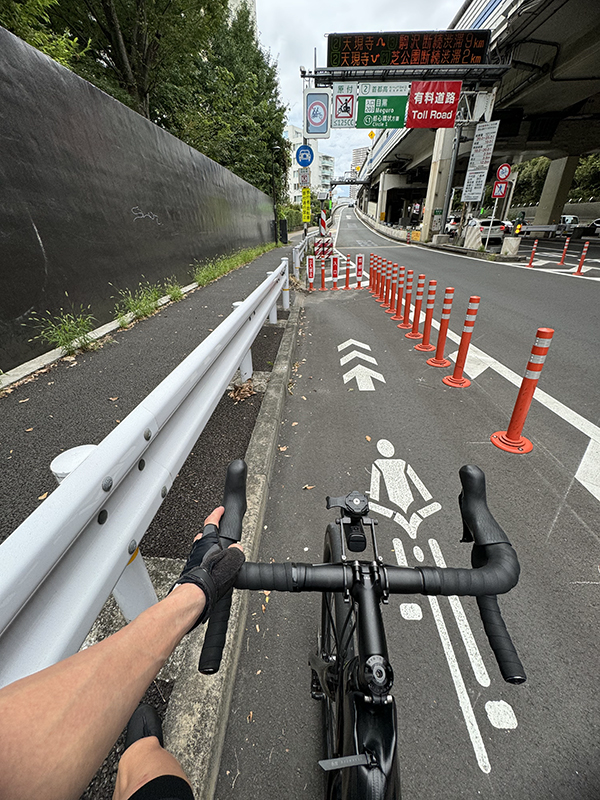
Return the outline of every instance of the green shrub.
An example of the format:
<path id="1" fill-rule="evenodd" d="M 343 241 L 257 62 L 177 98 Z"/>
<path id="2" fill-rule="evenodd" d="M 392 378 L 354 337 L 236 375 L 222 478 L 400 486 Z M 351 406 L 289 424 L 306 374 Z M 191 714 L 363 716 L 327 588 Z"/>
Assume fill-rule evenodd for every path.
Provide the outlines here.
<path id="1" fill-rule="evenodd" d="M 202 262 L 195 260 L 191 267 L 191 274 L 194 281 L 200 286 L 204 286 L 229 272 L 249 263 L 261 255 L 275 248 L 275 243 L 268 243 L 255 247 L 242 250 L 230 255 L 219 257 L 210 261 Z"/>
<path id="2" fill-rule="evenodd" d="M 173 276 L 166 281 L 164 285 L 164 290 L 165 294 L 169 297 L 171 301 L 175 302 L 179 301 L 184 297 L 183 293 L 182 288 L 176 278 Z"/>
<path id="3" fill-rule="evenodd" d="M 121 327 L 125 327 L 130 320 L 128 315 L 132 315 L 132 319 L 138 319 L 149 316 L 157 310 L 158 306 L 158 302 L 162 295 L 163 290 L 159 284 L 151 284 L 147 282 L 144 284 L 139 284 L 137 289 L 133 292 L 129 289 L 119 290 L 120 300 L 118 300 L 115 306 L 115 314 Z"/>
<path id="4" fill-rule="evenodd" d="M 37 328 L 38 332 L 30 341 L 41 340 L 55 348 L 62 348 L 66 354 L 71 355 L 79 349 L 85 351 L 95 347 L 96 343 L 89 335 L 94 327 L 94 318 L 90 311 L 90 305 L 86 309 L 81 305 L 77 313 L 72 306 L 71 311 L 66 312 L 61 308 L 60 313 L 54 316 L 48 311 L 40 317 L 35 311 L 30 317 L 30 322 Z"/>

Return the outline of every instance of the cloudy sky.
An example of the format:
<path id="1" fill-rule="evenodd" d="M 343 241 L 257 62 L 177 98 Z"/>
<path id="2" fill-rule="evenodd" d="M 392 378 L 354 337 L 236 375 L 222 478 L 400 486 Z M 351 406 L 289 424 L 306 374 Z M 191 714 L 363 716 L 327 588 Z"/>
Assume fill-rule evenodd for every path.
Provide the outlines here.
<path id="1" fill-rule="evenodd" d="M 307 0 L 292 4 L 282 0 L 256 0 L 257 20 L 261 43 L 278 63 L 282 99 L 288 107 L 288 122 L 302 128 L 302 82 L 299 71 L 301 65 L 312 71 L 316 46 L 318 66 L 326 66 L 326 33 L 390 31 L 418 31 L 444 29 L 449 25 L 464 0 Z M 333 131 L 331 138 L 319 141 L 319 151 L 335 156 L 335 172 L 338 176 L 350 168 L 352 149 L 370 144 L 367 130 Z"/>

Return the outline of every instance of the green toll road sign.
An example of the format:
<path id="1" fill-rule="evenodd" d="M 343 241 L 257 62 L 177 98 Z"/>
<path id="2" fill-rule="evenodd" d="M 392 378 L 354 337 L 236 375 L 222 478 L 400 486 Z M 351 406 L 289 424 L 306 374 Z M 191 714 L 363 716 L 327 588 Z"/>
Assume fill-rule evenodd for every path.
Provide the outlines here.
<path id="1" fill-rule="evenodd" d="M 392 83 L 364 83 L 359 84 L 356 127 L 369 129 L 400 128 L 405 127 L 406 113 L 410 90 L 410 84 Z"/>

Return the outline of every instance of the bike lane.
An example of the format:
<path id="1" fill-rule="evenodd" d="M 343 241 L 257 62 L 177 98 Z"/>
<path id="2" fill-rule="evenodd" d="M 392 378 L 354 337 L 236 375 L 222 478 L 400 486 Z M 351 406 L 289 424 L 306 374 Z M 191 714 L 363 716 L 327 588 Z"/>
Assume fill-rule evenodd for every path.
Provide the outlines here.
<path id="1" fill-rule="evenodd" d="M 335 515 L 325 510 L 325 496 L 369 490 L 378 525 L 379 550 L 390 563 L 469 566 L 470 546 L 460 543 L 462 529 L 457 503 L 460 465 L 474 462 L 487 473 L 489 506 L 517 549 L 523 570 L 521 583 L 500 605 L 530 678 L 527 685 L 515 688 L 503 683 L 481 627 L 475 600 L 392 597 L 384 615 L 398 707 L 400 771 L 405 798 L 488 797 L 518 798 L 595 797 L 597 772 L 594 743 L 597 739 L 597 661 L 589 633 L 597 608 L 597 590 L 581 578 L 596 556 L 586 523 L 597 513 L 596 500 L 566 477 L 544 442 L 571 435 L 571 428 L 546 409 L 536 410 L 538 441 L 527 458 L 502 453 L 488 441 L 498 426 L 498 397 L 504 398 L 506 381 L 491 371 L 467 389 L 447 388 L 440 379 L 450 371 L 426 366 L 426 355 L 418 352 L 366 291 L 330 292 L 308 295 L 297 350 L 297 369 L 282 426 L 259 557 L 262 561 L 320 561 L 325 527 Z M 251 594 L 248 619 L 226 737 L 216 797 L 321 796 L 323 781 L 317 759 L 323 757 L 321 708 L 310 697 L 309 651 L 315 646 L 321 606 L 319 595 Z M 359 364 L 380 374 L 362 387 L 349 373 Z"/>

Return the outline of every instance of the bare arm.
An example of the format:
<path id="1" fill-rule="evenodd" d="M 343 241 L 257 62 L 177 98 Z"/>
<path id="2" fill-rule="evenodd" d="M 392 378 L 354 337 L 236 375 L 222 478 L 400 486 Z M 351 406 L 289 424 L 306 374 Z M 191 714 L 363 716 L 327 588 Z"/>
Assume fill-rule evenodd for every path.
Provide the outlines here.
<path id="1" fill-rule="evenodd" d="M 82 793 L 130 718 L 144 692 L 187 631 L 193 626 L 204 608 L 206 599 L 201 588 L 189 583 L 177 587 L 163 600 L 148 609 L 121 630 L 99 643 L 33 675 L 20 680 L 0 690 L 0 800 L 77 800 Z M 218 524 L 224 510 L 220 506 L 205 521 Z"/>

